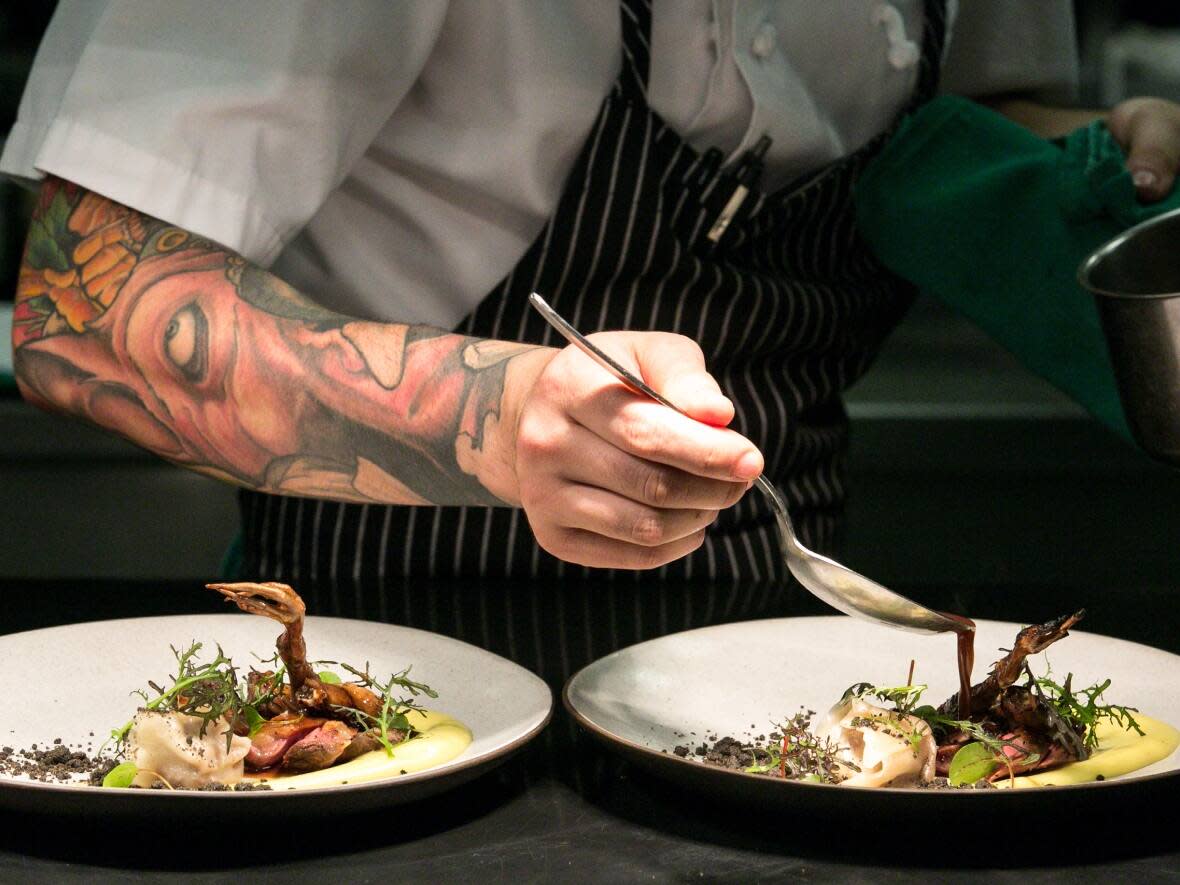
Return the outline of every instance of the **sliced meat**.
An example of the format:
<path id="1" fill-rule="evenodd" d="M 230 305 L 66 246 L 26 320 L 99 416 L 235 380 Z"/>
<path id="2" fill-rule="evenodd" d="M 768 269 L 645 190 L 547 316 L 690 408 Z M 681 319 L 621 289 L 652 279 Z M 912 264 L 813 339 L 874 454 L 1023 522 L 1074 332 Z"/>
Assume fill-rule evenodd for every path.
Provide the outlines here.
<path id="1" fill-rule="evenodd" d="M 279 763 L 292 745 L 309 733 L 323 725 L 328 720 L 303 716 L 275 718 L 264 723 L 251 739 L 251 748 L 245 760 L 246 766 L 252 770 L 260 770 L 273 767 Z"/>
<path id="2" fill-rule="evenodd" d="M 1007 765 L 1001 765 L 988 778 L 992 781 L 998 781 L 1013 775 L 1017 776 L 1055 768 L 1072 761 L 1077 758 L 1066 748 L 1043 737 L 1023 729 L 1017 730 L 1003 735 L 1003 739 L 1011 742 L 1003 751 L 1010 761 L 1011 771 Z"/>
<path id="3" fill-rule="evenodd" d="M 356 735 L 337 761 L 343 763 L 369 752 L 383 748 L 376 729 L 371 729 Z M 388 735 L 390 743 L 395 745 L 406 739 L 408 733 L 404 730 L 389 730 Z"/>
<path id="4" fill-rule="evenodd" d="M 356 734 L 356 730 L 339 721 L 328 721 L 306 734 L 291 745 L 282 758 L 281 768 L 287 771 L 300 772 L 320 770 L 332 766 L 349 746 Z"/>
<path id="5" fill-rule="evenodd" d="M 1075 760 L 1076 758 L 1060 745 L 1054 743 L 1030 748 L 1035 752 L 1039 752 L 1040 758 L 1032 762 L 1013 762 L 1013 774 L 1018 775 L 1038 772 L 1056 768 Z M 1009 776 L 1005 766 L 993 773 L 989 779 L 994 781 Z"/>
<path id="6" fill-rule="evenodd" d="M 1011 742 L 1001 751 L 1009 761 L 1012 774 L 1027 773 L 1045 768 L 1045 759 L 1051 756 L 1053 765 L 1060 765 L 1063 760 L 1064 751 L 1055 745 L 1039 740 L 1024 730 L 1005 732 L 1000 739 Z M 939 746 L 935 760 L 935 776 L 944 777 L 949 775 L 950 764 L 954 756 L 965 744 L 973 742 L 971 737 L 962 732 L 957 732 L 952 741 Z M 994 781 L 1009 777 L 1009 765 L 1000 764 L 988 779 Z M 1024 761 L 1032 754 L 1036 754 L 1039 758 L 1031 762 Z"/>

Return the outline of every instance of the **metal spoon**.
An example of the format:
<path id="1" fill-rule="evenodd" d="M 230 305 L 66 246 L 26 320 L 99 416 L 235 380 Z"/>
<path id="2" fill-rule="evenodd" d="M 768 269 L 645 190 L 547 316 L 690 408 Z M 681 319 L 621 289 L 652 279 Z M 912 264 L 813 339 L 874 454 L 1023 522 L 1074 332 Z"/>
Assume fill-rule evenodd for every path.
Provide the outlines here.
<path id="1" fill-rule="evenodd" d="M 792 574 L 810 592 L 836 609 L 851 616 L 918 633 L 934 633 L 964 630 L 964 625 L 882 586 L 836 562 L 805 547 L 796 536 L 782 496 L 772 483 L 760 475 L 754 483 L 770 502 L 778 524 L 781 552 Z M 530 295 L 530 303 L 566 340 L 589 355 L 631 389 L 683 414 L 680 409 L 592 343 L 561 316 L 536 292 Z"/>

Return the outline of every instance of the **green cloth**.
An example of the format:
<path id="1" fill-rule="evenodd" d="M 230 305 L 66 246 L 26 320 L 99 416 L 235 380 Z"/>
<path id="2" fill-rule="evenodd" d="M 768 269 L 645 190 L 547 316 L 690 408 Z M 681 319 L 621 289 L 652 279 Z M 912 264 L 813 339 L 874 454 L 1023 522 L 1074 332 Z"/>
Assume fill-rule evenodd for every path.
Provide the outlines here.
<path id="1" fill-rule="evenodd" d="M 855 198 L 858 226 L 884 265 L 979 325 L 1031 369 L 1061 389 L 1107 425 L 1130 440 L 1093 297 L 1075 278 L 1084 257 L 1130 226 L 1180 205 L 1180 191 L 1151 206 L 1139 203 L 1121 150 L 1103 123 L 1095 123 L 1058 140 L 1046 140 L 972 101 L 946 96 L 929 103 L 908 118 L 858 182 Z"/>

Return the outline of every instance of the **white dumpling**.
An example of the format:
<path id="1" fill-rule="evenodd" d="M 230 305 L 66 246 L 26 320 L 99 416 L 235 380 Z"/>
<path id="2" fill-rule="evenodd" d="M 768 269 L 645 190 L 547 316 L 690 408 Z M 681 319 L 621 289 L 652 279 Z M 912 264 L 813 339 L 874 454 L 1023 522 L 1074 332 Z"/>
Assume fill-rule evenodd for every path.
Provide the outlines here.
<path id="1" fill-rule="evenodd" d="M 139 769 L 133 784 L 149 788 L 160 776 L 170 785 L 177 788 L 198 788 L 210 783 L 233 784 L 242 779 L 245 758 L 252 745 L 248 737 L 232 736 L 227 749 L 224 723 L 211 723 L 201 736 L 202 718 L 169 711 L 140 710 L 134 718 L 128 737 L 128 759 Z"/>
<path id="2" fill-rule="evenodd" d="M 914 786 L 931 781 L 935 771 L 936 744 L 928 724 L 918 717 L 899 714 L 870 703 L 859 697 L 838 704 L 829 711 L 825 724 L 819 735 L 845 748 L 842 758 L 847 758 L 859 768 L 859 773 L 846 766 L 840 766 L 838 773 L 844 778 L 841 785 L 869 787 L 893 787 Z"/>

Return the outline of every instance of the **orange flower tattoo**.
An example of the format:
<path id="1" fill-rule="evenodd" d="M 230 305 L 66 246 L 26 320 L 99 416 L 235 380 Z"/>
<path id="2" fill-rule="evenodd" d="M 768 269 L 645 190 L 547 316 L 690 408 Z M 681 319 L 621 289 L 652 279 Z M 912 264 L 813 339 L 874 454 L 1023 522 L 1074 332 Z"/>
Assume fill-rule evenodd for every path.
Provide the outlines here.
<path id="1" fill-rule="evenodd" d="M 106 311 L 135 266 L 147 232 L 142 217 L 127 208 L 67 183 L 61 187 L 43 189 L 30 229 L 18 285 L 14 315 L 14 344 L 18 347 L 28 341 L 68 332 L 81 333 Z"/>

